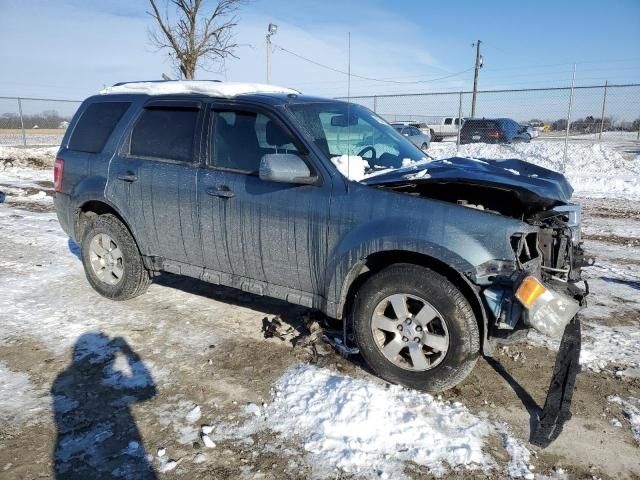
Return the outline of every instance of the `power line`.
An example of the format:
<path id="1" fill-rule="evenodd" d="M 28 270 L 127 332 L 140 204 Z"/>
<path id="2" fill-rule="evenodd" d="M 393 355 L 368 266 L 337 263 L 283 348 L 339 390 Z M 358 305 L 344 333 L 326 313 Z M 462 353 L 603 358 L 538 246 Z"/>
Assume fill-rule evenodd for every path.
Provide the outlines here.
<path id="1" fill-rule="evenodd" d="M 369 77 L 346 72 L 318 62 L 291 51 L 273 43 L 273 46 L 277 49 L 320 67 L 327 69 L 334 72 L 365 80 L 385 83 L 400 84 L 417 84 L 428 83 L 449 78 L 463 74 L 473 69 L 473 67 L 468 69 L 445 76 L 428 80 L 410 81 L 402 81 Z"/>

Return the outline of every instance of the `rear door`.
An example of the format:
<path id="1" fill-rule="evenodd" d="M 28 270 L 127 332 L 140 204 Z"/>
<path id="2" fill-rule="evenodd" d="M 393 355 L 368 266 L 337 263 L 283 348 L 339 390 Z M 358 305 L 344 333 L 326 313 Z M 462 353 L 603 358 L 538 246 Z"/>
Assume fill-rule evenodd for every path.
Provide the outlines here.
<path id="1" fill-rule="evenodd" d="M 305 158 L 305 153 L 295 145 L 300 145 L 286 125 L 271 112 L 247 106 L 217 105 L 211 109 L 210 129 L 209 166 L 201 172 L 198 180 L 199 202 L 201 214 L 202 247 L 207 267 L 244 278 L 262 281 L 304 292 L 321 293 L 322 289 L 331 191 L 330 184 L 302 185 L 279 183 L 260 180 L 258 173 L 261 157 L 268 153 L 292 153 Z M 306 159 L 310 169 L 314 171 L 313 165 Z"/>
<path id="2" fill-rule="evenodd" d="M 155 100 L 147 103 L 133 123 L 118 154 L 112 159 L 109 174 L 108 197 L 129 218 L 143 253 L 193 265 L 202 265 L 202 252 L 200 247 L 196 180 L 200 159 L 199 144 L 202 121 L 201 103 L 196 101 L 170 100 Z"/>

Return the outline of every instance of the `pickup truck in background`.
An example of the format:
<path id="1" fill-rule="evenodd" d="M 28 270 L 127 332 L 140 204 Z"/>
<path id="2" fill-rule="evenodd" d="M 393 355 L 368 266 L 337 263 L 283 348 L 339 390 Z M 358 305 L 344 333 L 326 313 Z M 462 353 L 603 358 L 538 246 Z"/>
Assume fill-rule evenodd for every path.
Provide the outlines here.
<path id="1" fill-rule="evenodd" d="M 432 141 L 441 141 L 448 137 L 455 137 L 458 133 L 458 127 L 460 119 L 457 117 L 436 117 L 432 120 L 427 122 L 425 129 L 430 135 Z M 462 123 L 460 127 L 463 125 L 466 118 L 462 118 Z"/>

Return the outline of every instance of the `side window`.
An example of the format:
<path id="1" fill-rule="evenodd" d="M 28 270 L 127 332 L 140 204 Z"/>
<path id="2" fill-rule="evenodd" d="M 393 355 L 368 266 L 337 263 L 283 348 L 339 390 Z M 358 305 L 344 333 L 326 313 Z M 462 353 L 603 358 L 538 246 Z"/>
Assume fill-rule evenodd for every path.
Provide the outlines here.
<path id="1" fill-rule="evenodd" d="M 81 116 L 73 132 L 69 142 L 68 148 L 72 150 L 91 153 L 97 153 L 101 151 L 115 127 L 123 115 L 130 105 L 130 102 L 97 102 L 88 106 Z"/>
<path id="2" fill-rule="evenodd" d="M 132 130 L 130 144 L 130 154 L 136 156 L 167 159 L 186 162 L 195 162 L 194 155 L 195 131 L 199 110 L 194 108 L 153 107 L 145 109 Z"/>
<path id="3" fill-rule="evenodd" d="M 259 170 L 261 158 L 266 154 L 277 153 L 290 153 L 299 154 L 289 133 L 274 120 L 267 116 L 256 112 L 236 110 L 215 111 L 212 124 L 211 159 L 212 166 L 222 168 L 231 169 L 250 174 L 256 174 Z"/>
<path id="4" fill-rule="evenodd" d="M 414 127 L 412 127 L 410 133 L 411 136 L 415 136 L 420 135 L 421 132 L 420 132 L 418 128 Z"/>
<path id="5" fill-rule="evenodd" d="M 460 121 L 460 120 L 459 118 L 455 118 L 455 125 L 459 125 Z"/>
<path id="6" fill-rule="evenodd" d="M 452 124 L 452 120 L 454 119 L 450 118 L 446 118 L 444 122 L 444 125 L 450 125 Z"/>

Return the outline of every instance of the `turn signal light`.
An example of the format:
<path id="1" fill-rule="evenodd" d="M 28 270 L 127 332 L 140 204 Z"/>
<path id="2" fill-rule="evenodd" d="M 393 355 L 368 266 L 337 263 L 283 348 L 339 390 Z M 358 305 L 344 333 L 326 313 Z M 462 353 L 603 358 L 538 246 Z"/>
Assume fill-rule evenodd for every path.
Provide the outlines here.
<path id="1" fill-rule="evenodd" d="M 515 296 L 526 308 L 530 308 L 539 297 L 544 294 L 547 290 L 539 280 L 532 276 L 527 276 L 521 284 L 516 292 Z"/>

